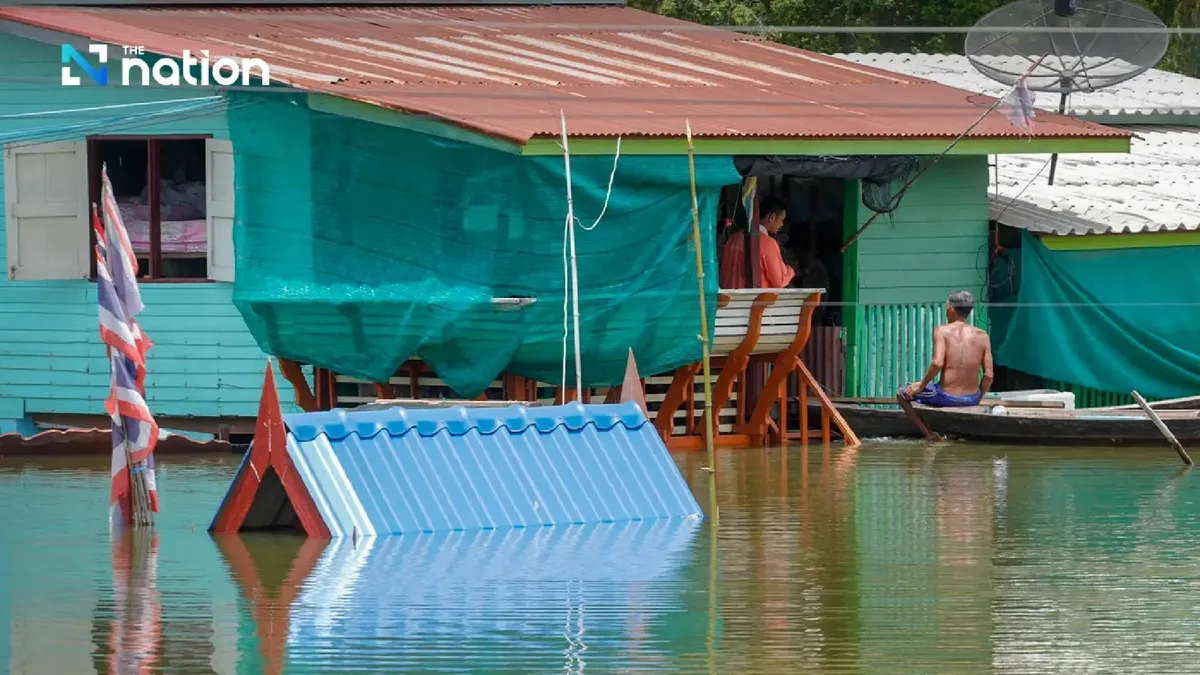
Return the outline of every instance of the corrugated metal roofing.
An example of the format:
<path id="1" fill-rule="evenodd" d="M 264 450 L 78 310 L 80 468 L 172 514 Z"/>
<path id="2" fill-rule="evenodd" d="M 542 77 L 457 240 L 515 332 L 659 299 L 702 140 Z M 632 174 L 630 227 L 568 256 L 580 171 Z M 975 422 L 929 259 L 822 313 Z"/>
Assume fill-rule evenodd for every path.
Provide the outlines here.
<path id="1" fill-rule="evenodd" d="M 1200 230 L 1200 126 L 1126 126 L 1136 134 L 1129 154 L 1060 155 L 1053 185 L 1048 185 L 1050 155 L 1006 155 L 998 157 L 998 195 L 992 194 L 991 217 L 1011 226 L 1049 234 L 1089 234 Z M 1153 69 L 1135 79 L 1102 91 L 1072 95 L 1068 101 L 1071 114 L 1127 117 L 1131 115 L 1159 118 L 1172 116 L 1200 121 L 1200 80 Z M 837 54 L 839 58 L 861 65 L 885 69 L 899 74 L 926 78 L 946 85 L 997 96 L 1005 92 L 1004 86 L 981 75 L 963 55 L 912 54 Z M 1037 93 L 1038 107 L 1057 109 L 1057 94 Z M 1035 119 L 1035 128 L 1046 115 L 1041 113 Z"/>
<path id="2" fill-rule="evenodd" d="M 481 529 L 699 516 L 700 509 L 657 433 L 636 404 L 586 405 L 575 403 L 562 406 L 488 408 L 341 410 L 285 416 L 288 452 L 333 537 Z"/>
<path id="3" fill-rule="evenodd" d="M 565 111 L 572 136 L 681 136 L 686 118 L 701 137 L 887 138 L 955 138 L 985 111 L 990 101 L 968 93 L 731 32 L 703 27 L 623 7 L 496 7 L 491 7 L 206 9 L 0 8 L 0 18 L 120 45 L 139 45 L 154 53 L 172 55 L 209 49 L 215 56 L 259 57 L 270 63 L 274 76 L 305 90 L 324 92 L 430 117 L 517 142 L 559 134 L 559 110 Z M 1035 133 L 1040 137 L 1125 137 L 1120 131 L 1063 117 L 1044 116 Z M 1020 133 L 997 112 L 975 128 L 970 137 L 1014 137 Z"/>
<path id="4" fill-rule="evenodd" d="M 999 196 L 993 196 L 991 206 L 992 218 L 1008 225 L 1050 234 L 1134 233 L 1164 231 L 1190 231 L 1200 229 L 1200 127 L 1145 127 L 1137 129 L 1130 154 L 1060 155 L 1054 185 L 1047 185 L 1049 155 L 1021 155 L 999 156 L 998 176 Z"/>
<path id="5" fill-rule="evenodd" d="M 685 593 L 662 592 L 682 583 L 695 556 L 692 549 L 701 523 L 693 519 L 664 520 L 505 530 L 406 535 L 363 541 L 334 540 L 323 552 L 288 611 L 289 665 L 326 670 L 336 662 L 340 669 L 354 662 L 354 650 L 346 650 L 346 640 L 369 641 L 378 639 L 381 629 L 402 644 L 389 663 L 391 672 L 420 672 L 427 668 L 430 643 L 444 644 L 444 640 L 467 641 L 477 650 L 509 649 L 520 653 L 521 672 L 562 671 L 562 660 L 531 646 L 530 635 L 543 636 L 576 630 L 570 617 L 588 616 L 585 643 L 606 653 L 617 653 L 637 639 L 624 625 L 631 612 L 656 625 L 686 616 Z"/>
<path id="6" fill-rule="evenodd" d="M 1119 117 L 1129 123 L 1136 123 L 1136 117 L 1179 117 L 1183 121 L 1200 118 L 1200 79 L 1153 69 L 1129 81 L 1094 92 L 1072 94 L 1068 101 L 1068 113 L 1102 120 L 1106 117 Z M 941 54 L 854 53 L 833 55 L 856 65 L 873 67 L 900 74 L 928 79 L 949 86 L 993 96 L 1002 96 L 1007 90 L 1005 86 L 988 78 L 975 69 L 965 55 Z M 1059 98 L 1057 94 L 1043 92 L 1035 95 L 1038 108 L 1057 112 Z M 1029 59 L 1013 55 L 1015 70 L 1019 72 L 1029 65 Z"/>

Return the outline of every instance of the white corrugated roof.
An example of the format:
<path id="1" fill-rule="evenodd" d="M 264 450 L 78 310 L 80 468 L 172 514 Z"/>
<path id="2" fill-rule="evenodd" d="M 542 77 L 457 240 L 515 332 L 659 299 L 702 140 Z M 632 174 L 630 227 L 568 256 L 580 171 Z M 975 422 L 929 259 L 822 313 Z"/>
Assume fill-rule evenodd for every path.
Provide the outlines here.
<path id="1" fill-rule="evenodd" d="M 1048 185 L 1050 155 L 1002 155 L 998 157 L 998 194 L 991 198 L 991 218 L 1007 225 L 1044 233 L 1069 234 L 1128 233 L 1200 229 L 1200 127 L 1128 127 L 1139 135 L 1132 141 L 1130 154 L 1065 154 L 1059 156 L 1053 185 Z"/>
<path id="2" fill-rule="evenodd" d="M 1200 127 L 1155 125 L 1125 127 L 1137 134 L 1129 154 L 1059 155 L 1054 185 L 1048 185 L 1050 155 L 1007 155 L 998 157 L 998 195 L 992 195 L 991 218 L 1010 226 L 1051 234 L 1089 234 L 1200 230 Z M 1132 80 L 1097 92 L 1073 94 L 1069 100 L 1069 113 L 1097 120 L 1125 121 L 1174 119 L 1183 124 L 1200 124 L 1200 80 L 1153 69 Z M 980 74 L 963 55 L 910 54 L 837 54 L 843 60 L 917 77 L 976 93 L 1002 97 L 1008 88 Z M 1038 108 L 1057 110 L 1058 95 L 1040 92 L 1036 97 Z"/>
<path id="3" fill-rule="evenodd" d="M 1068 113 L 1101 122 L 1104 117 L 1116 117 L 1125 123 L 1138 123 L 1138 117 L 1152 117 L 1161 122 L 1163 117 L 1174 117 L 1177 123 L 1200 122 L 1200 79 L 1153 69 L 1127 82 L 1092 92 L 1071 94 L 1068 103 Z M 983 75 L 972 66 L 966 56 L 954 54 L 853 53 L 833 55 L 844 60 L 929 80 L 975 93 L 1002 97 L 1007 91 L 1007 87 Z M 1038 108 L 1057 111 L 1059 99 L 1058 94 L 1042 92 L 1035 95 Z M 1028 59 L 1012 57 L 1027 65 Z"/>

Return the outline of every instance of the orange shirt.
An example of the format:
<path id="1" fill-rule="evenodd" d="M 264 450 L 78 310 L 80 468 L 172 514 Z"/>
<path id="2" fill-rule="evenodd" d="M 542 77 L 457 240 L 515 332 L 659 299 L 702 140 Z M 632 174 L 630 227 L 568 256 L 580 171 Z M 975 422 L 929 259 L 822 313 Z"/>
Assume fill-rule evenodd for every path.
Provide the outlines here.
<path id="1" fill-rule="evenodd" d="M 759 253 L 762 287 L 767 288 L 786 288 L 795 276 L 795 271 L 783 261 L 779 243 L 760 226 Z M 722 250 L 719 262 L 719 287 L 727 289 L 738 289 L 746 287 L 745 254 L 745 233 L 739 231 L 730 235 Z"/>

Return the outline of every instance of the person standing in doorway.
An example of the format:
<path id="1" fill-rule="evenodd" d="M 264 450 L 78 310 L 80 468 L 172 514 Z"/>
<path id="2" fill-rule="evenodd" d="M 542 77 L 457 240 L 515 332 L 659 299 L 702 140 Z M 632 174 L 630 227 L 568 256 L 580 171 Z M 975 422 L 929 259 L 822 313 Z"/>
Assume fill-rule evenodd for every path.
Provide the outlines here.
<path id="1" fill-rule="evenodd" d="M 774 238 L 786 221 L 786 205 L 777 197 L 766 197 L 759 204 L 760 219 L 759 260 L 761 275 L 761 288 L 787 288 L 795 277 L 795 270 L 784 261 L 779 243 Z M 747 239 L 745 232 L 734 232 L 727 240 L 722 250 L 719 265 L 719 280 L 721 288 L 734 289 L 746 287 L 745 250 Z"/>

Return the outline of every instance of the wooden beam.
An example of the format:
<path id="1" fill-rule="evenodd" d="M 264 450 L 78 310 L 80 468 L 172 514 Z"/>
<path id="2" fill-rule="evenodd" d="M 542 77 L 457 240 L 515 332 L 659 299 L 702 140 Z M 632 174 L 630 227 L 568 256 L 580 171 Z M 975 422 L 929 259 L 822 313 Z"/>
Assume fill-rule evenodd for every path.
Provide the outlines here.
<path id="1" fill-rule="evenodd" d="M 1154 410 L 1148 404 L 1142 396 L 1136 391 L 1132 391 L 1131 394 L 1138 404 L 1166 439 L 1176 452 L 1184 463 L 1189 466 L 1193 465 L 1193 461 L 1188 454 L 1182 445 Z"/>
<path id="2" fill-rule="evenodd" d="M 989 399 L 980 402 L 977 407 L 992 407 L 1001 406 L 1013 408 L 1036 408 L 1062 409 L 1066 406 L 1062 401 L 1048 400 L 1043 401 L 1033 400 L 1020 400 L 1010 401 L 995 399 Z M 898 405 L 896 398 L 880 397 L 834 397 L 832 402 L 842 404 L 883 405 Z"/>

